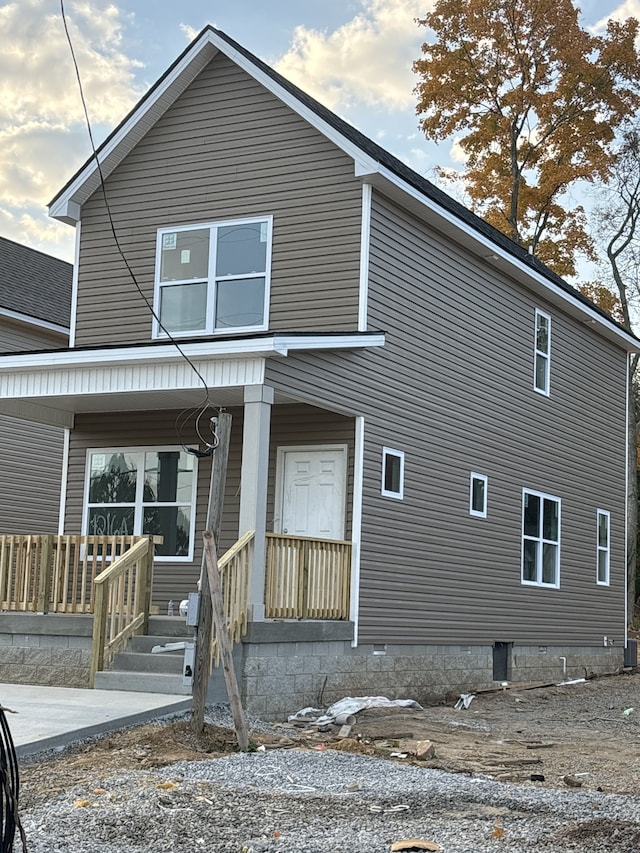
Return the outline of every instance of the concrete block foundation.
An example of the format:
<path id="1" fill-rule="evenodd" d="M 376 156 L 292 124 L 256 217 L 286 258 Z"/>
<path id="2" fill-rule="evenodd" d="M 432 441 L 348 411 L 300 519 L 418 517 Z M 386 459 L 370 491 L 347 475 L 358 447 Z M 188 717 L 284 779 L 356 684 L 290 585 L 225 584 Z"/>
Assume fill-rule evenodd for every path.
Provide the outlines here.
<path id="1" fill-rule="evenodd" d="M 26 614 L 0 614 L 0 682 L 23 684 L 85 688 L 89 686 L 93 618 L 90 616 L 77 616 Z"/>
<path id="2" fill-rule="evenodd" d="M 355 648 L 351 646 L 352 627 L 350 623 L 265 623 L 252 623 L 243 644 L 243 701 L 248 712 L 272 720 L 281 720 L 307 706 L 323 708 L 344 697 L 384 695 L 389 698 L 413 699 L 424 705 L 453 700 L 460 694 L 495 687 L 505 679 L 511 684 L 541 681 L 552 682 L 612 673 L 623 667 L 623 648 L 565 646 L 523 646 L 508 644 L 506 664 L 509 679 L 493 678 L 506 662 L 501 658 L 496 668 L 496 651 L 492 645 L 362 645 Z"/>

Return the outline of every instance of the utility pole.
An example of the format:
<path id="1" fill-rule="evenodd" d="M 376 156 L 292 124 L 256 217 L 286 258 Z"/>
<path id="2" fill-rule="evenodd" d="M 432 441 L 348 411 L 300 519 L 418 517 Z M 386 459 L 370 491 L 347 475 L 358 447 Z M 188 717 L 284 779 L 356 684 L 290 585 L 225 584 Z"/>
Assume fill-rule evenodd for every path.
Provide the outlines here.
<path id="1" fill-rule="evenodd" d="M 196 737 L 202 736 L 204 728 L 204 714 L 211 664 L 212 624 L 212 605 L 209 575 L 206 565 L 206 556 L 203 552 L 200 580 L 200 600 L 198 624 L 196 638 L 196 650 L 192 696 L 191 728 Z M 213 535 L 214 544 L 219 543 L 231 431 L 231 415 L 227 413 L 220 413 L 216 433 L 218 444 L 213 452 L 206 529 Z"/>

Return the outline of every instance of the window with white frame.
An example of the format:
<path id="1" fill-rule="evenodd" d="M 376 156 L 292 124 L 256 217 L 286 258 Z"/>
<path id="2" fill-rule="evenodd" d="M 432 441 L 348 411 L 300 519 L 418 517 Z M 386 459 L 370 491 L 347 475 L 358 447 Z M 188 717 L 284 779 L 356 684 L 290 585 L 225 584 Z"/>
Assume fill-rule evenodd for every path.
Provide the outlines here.
<path id="1" fill-rule="evenodd" d="M 163 544 L 156 546 L 156 557 L 163 559 L 193 559 L 193 527 L 195 519 L 195 506 L 197 463 L 192 455 L 178 448 L 155 448 L 151 449 L 101 449 L 88 451 L 85 496 L 85 514 L 83 528 L 88 535 L 160 535 L 164 537 Z"/>
<path id="2" fill-rule="evenodd" d="M 472 472 L 470 478 L 469 513 L 473 516 L 486 518 L 487 514 L 488 482 L 487 476 Z"/>
<path id="3" fill-rule="evenodd" d="M 157 242 L 155 296 L 155 312 L 160 322 L 155 321 L 154 335 L 162 338 L 167 332 L 173 335 L 202 335 L 228 331 L 254 331 L 267 329 L 271 250 L 272 216 L 252 219 L 230 220 L 206 224 L 159 229 Z"/>
<path id="4" fill-rule="evenodd" d="M 610 514 L 608 511 L 597 509 L 597 583 L 601 585 L 609 585 L 610 579 Z"/>
<path id="5" fill-rule="evenodd" d="M 381 492 L 383 496 L 399 499 L 403 499 L 404 475 L 404 452 L 384 447 L 382 457 L 382 485 Z"/>
<path id="6" fill-rule="evenodd" d="M 548 396 L 550 392 L 551 326 L 551 319 L 549 315 L 537 309 L 535 311 L 535 340 L 534 363 L 534 387 L 537 392 Z"/>
<path id="7" fill-rule="evenodd" d="M 535 491 L 523 490 L 522 525 L 522 556 L 521 583 L 559 588 L 560 556 L 560 517 L 561 503 L 559 498 Z"/>

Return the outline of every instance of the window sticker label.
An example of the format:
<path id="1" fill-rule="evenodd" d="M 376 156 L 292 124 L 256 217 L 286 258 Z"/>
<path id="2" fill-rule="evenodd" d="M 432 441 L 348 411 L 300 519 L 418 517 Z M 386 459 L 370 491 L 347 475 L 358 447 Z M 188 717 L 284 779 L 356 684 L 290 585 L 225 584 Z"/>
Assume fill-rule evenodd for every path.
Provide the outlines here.
<path id="1" fill-rule="evenodd" d="M 177 245 L 177 235 L 174 231 L 173 233 L 169 233 L 163 234 L 162 241 L 162 248 L 166 250 L 172 250 L 176 249 Z"/>

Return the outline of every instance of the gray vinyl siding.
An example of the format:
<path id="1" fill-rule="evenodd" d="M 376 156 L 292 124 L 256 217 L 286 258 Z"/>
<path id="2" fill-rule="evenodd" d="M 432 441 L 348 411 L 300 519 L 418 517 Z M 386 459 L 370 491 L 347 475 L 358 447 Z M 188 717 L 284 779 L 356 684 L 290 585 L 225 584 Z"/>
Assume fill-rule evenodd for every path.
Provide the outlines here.
<path id="1" fill-rule="evenodd" d="M 146 298 L 152 302 L 157 228 L 265 215 L 274 215 L 269 328 L 273 330 L 332 330 L 357 328 L 360 236 L 361 188 L 351 159 L 223 55 L 217 55 L 107 180 L 107 194 L 120 244 Z M 150 340 L 153 320 L 115 247 L 103 200 L 101 189 L 83 206 L 76 333 L 76 345 L 102 343 L 125 344 Z"/>
<path id="2" fill-rule="evenodd" d="M 556 308 L 545 303 L 375 194 L 372 212 L 368 328 L 386 330 L 385 349 L 349 354 L 302 355 L 268 363 L 267 382 L 316 405 L 329 405 L 366 416 L 359 633 L 361 642 L 460 644 L 500 641 L 540 644 L 602 644 L 603 634 L 622 642 L 624 633 L 625 354 Z M 560 590 L 520 585 L 522 487 L 562 498 Z M 551 314 L 551 397 L 533 392 L 533 335 L 535 307 Z M 381 453 L 385 445 L 405 452 L 404 501 L 380 495 Z M 611 587 L 595 585 L 596 508 L 611 511 Z M 488 475 L 488 518 L 482 519 L 468 515 L 470 471 Z"/>
<path id="3" fill-rule="evenodd" d="M 82 526 L 87 450 L 105 448 L 146 448 L 179 445 L 175 421 L 185 415 L 180 412 L 163 411 L 91 415 L 85 414 L 76 416 L 76 427 L 70 439 L 68 477 L 64 529 L 66 533 L 81 533 Z M 349 445 L 348 484 L 348 503 L 351 504 L 353 468 L 352 464 L 353 424 L 343 417 L 297 405 L 273 406 L 268 493 L 268 511 L 267 530 L 273 530 L 273 515 L 277 446 L 331 443 Z M 179 601 L 196 588 L 202 557 L 201 536 L 205 528 L 211 470 L 210 459 L 198 460 L 198 475 L 194 559 L 192 563 L 157 562 L 154 571 L 153 602 L 163 609 L 169 599 Z M 224 552 L 237 540 L 242 449 L 243 411 L 232 407 L 229 412 L 233 418 L 225 494 L 220 550 Z M 185 429 L 181 437 L 189 445 L 197 445 L 193 430 Z M 350 528 L 350 512 L 346 522 Z"/>
<path id="4" fill-rule="evenodd" d="M 0 533 L 36 534 L 57 532 L 59 512 L 64 435 L 63 429 L 6 416 L 0 403 Z M 0 316 L 0 352 L 22 352 L 67 346 L 66 336 Z"/>

